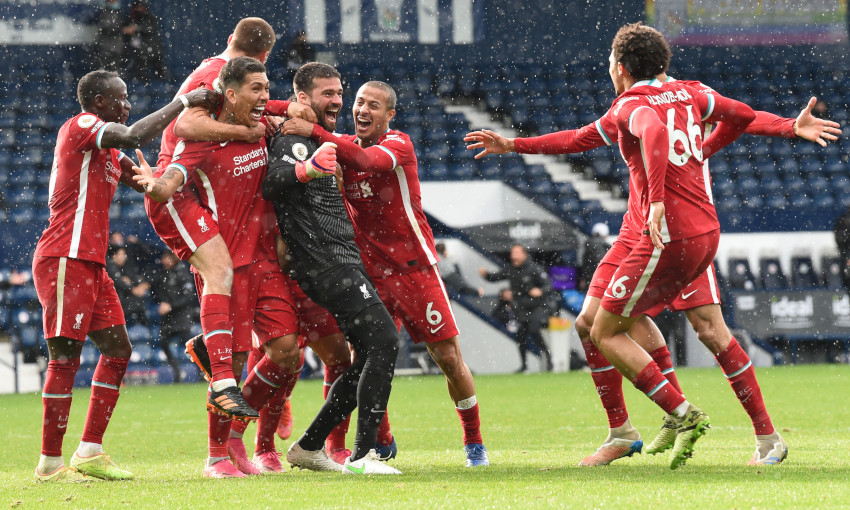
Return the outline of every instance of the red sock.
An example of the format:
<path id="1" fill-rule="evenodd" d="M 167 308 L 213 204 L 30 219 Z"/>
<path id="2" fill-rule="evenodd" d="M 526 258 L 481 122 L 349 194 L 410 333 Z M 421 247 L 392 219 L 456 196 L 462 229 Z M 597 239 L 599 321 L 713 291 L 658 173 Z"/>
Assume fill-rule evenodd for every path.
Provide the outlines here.
<path id="1" fill-rule="evenodd" d="M 56 457 L 62 455 L 62 446 L 64 435 L 67 429 L 68 419 L 72 401 L 72 390 L 76 373 L 80 364 L 80 358 L 64 360 L 50 360 L 47 367 L 42 397 L 43 407 L 42 443 L 41 455 Z"/>
<path id="2" fill-rule="evenodd" d="M 271 398 L 276 391 L 281 388 L 284 374 L 284 369 L 275 363 L 267 356 L 263 356 L 263 358 L 250 370 L 242 391 L 244 397 L 247 403 L 255 409 L 261 409 Z"/>
<path id="3" fill-rule="evenodd" d="M 204 340 L 210 359 L 212 375 L 212 381 L 216 381 L 234 377 L 232 365 L 232 325 L 230 319 L 230 296 L 218 294 L 208 294 L 201 297 L 201 312 L 200 316 L 202 329 L 204 334 Z"/>
<path id="4" fill-rule="evenodd" d="M 583 342 L 582 346 L 585 352 L 588 365 L 591 370 L 591 375 L 598 394 L 607 415 L 609 423 L 609 428 L 615 428 L 623 425 L 628 418 L 622 387 L 622 375 L 602 354 L 592 342 Z"/>
<path id="5" fill-rule="evenodd" d="M 208 414 L 208 445 L 210 458 L 216 458 L 229 457 L 227 446 L 229 435 L 231 422 L 231 418 L 209 411 Z"/>
<path id="6" fill-rule="evenodd" d="M 673 411 L 687 399 L 666 379 L 659 369 L 655 362 L 650 362 L 635 378 L 632 382 L 636 388 L 646 394 L 649 398 L 663 409 L 668 414 L 673 414 Z"/>
<path id="7" fill-rule="evenodd" d="M 388 408 L 381 422 L 379 425 L 377 439 L 377 443 L 384 446 L 387 446 L 391 444 L 393 440 L 393 437 L 390 430 L 390 423 L 388 417 Z"/>
<path id="8" fill-rule="evenodd" d="M 345 438 L 349 428 L 350 420 L 350 414 L 332 430 L 327 439 L 326 443 L 328 452 L 335 450 L 345 449 Z M 330 365 L 325 365 L 324 370 L 324 376 L 323 395 L 326 400 L 332 384 L 352 365 L 349 359 L 341 363 Z"/>
<path id="9" fill-rule="evenodd" d="M 775 430 L 766 409 L 750 358 L 733 337 L 728 347 L 716 356 L 717 360 L 740 402 L 750 417 L 757 435 L 765 435 L 772 434 Z"/>
<path id="10" fill-rule="evenodd" d="M 479 405 L 476 403 L 473 407 L 466 409 L 455 408 L 460 418 L 463 431 L 463 437 L 464 445 L 473 444 L 483 444 L 483 440 L 480 431 Z"/>
<path id="11" fill-rule="evenodd" d="M 675 373 L 670 353 L 668 347 L 665 345 L 649 353 L 661 372 L 674 388 L 681 393 L 682 391 Z"/>
<path id="12" fill-rule="evenodd" d="M 274 437 L 286 399 L 290 396 L 299 377 L 303 363 L 303 352 L 302 350 L 299 368 L 293 373 L 285 373 L 284 369 L 272 362 L 268 356 L 264 356 L 250 373 L 243 389 L 243 393 L 247 402 L 260 412 L 255 440 L 255 453 L 259 454 L 275 451 Z M 270 386 L 273 381 L 276 387 Z"/>
<path id="13" fill-rule="evenodd" d="M 253 348 L 249 353 L 249 356 L 247 362 L 247 372 L 250 374 L 254 368 L 264 356 L 264 352 L 257 348 Z M 249 422 L 242 420 L 232 420 L 231 431 L 236 432 L 240 435 L 244 433 L 248 426 Z"/>
<path id="14" fill-rule="evenodd" d="M 103 436 L 116 405 L 119 395 L 119 388 L 129 362 L 129 358 L 117 358 L 101 355 L 93 376 L 91 397 L 82 438 L 83 442 L 102 444 Z"/>
<path id="15" fill-rule="evenodd" d="M 260 417 L 257 423 L 257 430 L 255 440 L 255 453 L 260 454 L 275 451 L 274 436 L 286 401 L 287 393 L 282 386 L 274 393 L 269 401 L 263 408 L 259 410 Z"/>

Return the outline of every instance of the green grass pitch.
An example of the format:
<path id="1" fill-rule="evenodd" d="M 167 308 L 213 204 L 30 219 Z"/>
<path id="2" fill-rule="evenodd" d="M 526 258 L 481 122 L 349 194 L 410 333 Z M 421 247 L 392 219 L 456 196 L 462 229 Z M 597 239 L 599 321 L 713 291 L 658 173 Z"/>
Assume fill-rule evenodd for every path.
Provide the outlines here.
<path id="1" fill-rule="evenodd" d="M 460 427 L 441 377 L 397 377 L 390 403 L 392 427 L 400 448 L 393 465 L 405 473 L 401 476 L 364 478 L 293 470 L 280 475 L 234 480 L 206 480 L 200 475 L 206 452 L 205 388 L 199 385 L 124 388 L 103 446 L 118 464 L 136 474 L 136 481 L 92 484 L 88 486 L 37 484 L 30 479 L 40 451 L 41 402 L 38 394 L 0 396 L 0 478 L 0 508 L 499 508 L 827 508 L 850 507 L 850 369 L 845 365 L 764 368 L 757 371 L 772 419 L 791 447 L 788 459 L 781 466 L 745 467 L 755 447 L 750 424 L 719 369 L 681 369 L 678 373 L 687 397 L 709 413 L 713 428 L 697 444 L 694 457 L 680 470 L 670 471 L 667 455 L 637 455 L 600 468 L 577 468 L 576 463 L 600 444 L 608 425 L 587 373 L 477 377 L 477 384 L 485 441 L 490 453 L 490 468 L 465 469 Z M 625 391 L 632 419 L 648 443 L 661 424 L 661 412 L 629 385 Z M 321 382 L 312 380 L 299 382 L 293 400 L 296 435 L 305 428 L 321 403 Z M 77 389 L 64 449 L 66 463 L 80 439 L 89 391 Z M 281 452 L 290 445 L 278 443 Z"/>

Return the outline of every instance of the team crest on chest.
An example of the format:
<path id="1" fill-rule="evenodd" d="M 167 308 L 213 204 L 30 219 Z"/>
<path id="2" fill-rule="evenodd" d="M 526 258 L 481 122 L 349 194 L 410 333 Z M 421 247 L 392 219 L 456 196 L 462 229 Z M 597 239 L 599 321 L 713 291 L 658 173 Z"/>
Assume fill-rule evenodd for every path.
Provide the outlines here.
<path id="1" fill-rule="evenodd" d="M 209 227 L 206 225 L 204 216 L 202 217 L 197 220 L 197 223 L 201 230 L 201 232 L 205 232 L 209 231 Z"/>
<path id="2" fill-rule="evenodd" d="M 293 154 L 298 160 L 303 161 L 307 159 L 309 152 L 306 146 L 302 143 L 295 143 L 292 147 Z"/>

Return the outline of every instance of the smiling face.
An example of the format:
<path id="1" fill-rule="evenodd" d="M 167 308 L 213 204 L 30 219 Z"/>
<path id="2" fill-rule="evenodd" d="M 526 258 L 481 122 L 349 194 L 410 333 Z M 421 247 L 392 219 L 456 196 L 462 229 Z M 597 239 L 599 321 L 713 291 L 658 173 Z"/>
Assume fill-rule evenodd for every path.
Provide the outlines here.
<path id="1" fill-rule="evenodd" d="M 363 147 L 372 145 L 387 131 L 390 120 L 395 116 L 395 110 L 388 107 L 389 95 L 386 91 L 374 86 L 364 85 L 358 91 L 353 108 L 353 114 L 356 130 L 356 136 L 361 140 Z"/>
<path id="2" fill-rule="evenodd" d="M 247 73 L 241 84 L 235 88 L 228 88 L 225 92 L 226 101 L 223 107 L 222 117 L 233 123 L 254 127 L 261 121 L 262 114 L 269 99 L 269 83 L 266 73 Z"/>
<path id="3" fill-rule="evenodd" d="M 304 104 L 310 105 L 318 117 L 319 123 L 324 129 L 330 132 L 335 131 L 338 119 L 342 106 L 342 99 L 343 89 L 340 79 L 335 77 L 317 77 L 312 80 L 313 87 L 309 94 L 303 91 L 298 93 L 298 101 Z"/>
<path id="4" fill-rule="evenodd" d="M 131 105 L 128 99 L 127 87 L 123 80 L 117 77 L 109 79 L 103 93 L 96 96 L 95 101 L 95 112 L 99 117 L 105 121 L 126 124 L 128 118 L 131 110 Z"/>

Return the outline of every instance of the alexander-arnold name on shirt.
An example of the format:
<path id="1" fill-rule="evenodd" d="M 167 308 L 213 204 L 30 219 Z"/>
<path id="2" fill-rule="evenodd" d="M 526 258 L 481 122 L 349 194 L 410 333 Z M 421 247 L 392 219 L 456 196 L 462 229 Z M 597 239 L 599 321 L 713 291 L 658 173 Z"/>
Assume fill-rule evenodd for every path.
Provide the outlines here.
<path id="1" fill-rule="evenodd" d="M 667 91 L 657 95 L 650 95 L 646 96 L 650 104 L 657 105 L 669 104 L 674 102 L 691 100 L 692 97 L 686 90 L 682 89 L 671 91 Z"/>

